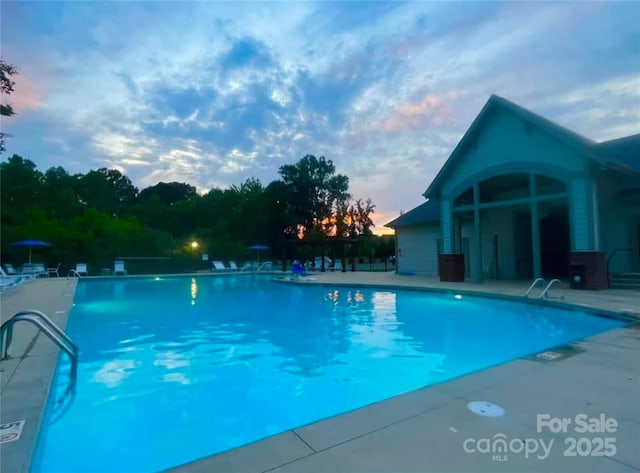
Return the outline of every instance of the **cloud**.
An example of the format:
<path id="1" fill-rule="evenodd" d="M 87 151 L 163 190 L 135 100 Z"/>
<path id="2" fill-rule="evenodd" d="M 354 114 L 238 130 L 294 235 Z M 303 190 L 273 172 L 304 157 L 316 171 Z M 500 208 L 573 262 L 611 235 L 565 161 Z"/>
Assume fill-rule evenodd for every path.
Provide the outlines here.
<path id="1" fill-rule="evenodd" d="M 202 190 L 236 184 L 253 175 L 266 182 L 277 178 L 277 168 L 310 153 L 332 158 L 340 173 L 348 174 L 355 197 L 371 197 L 377 206 L 375 221 L 377 226 L 420 203 L 424 190 L 490 95 L 494 92 L 596 140 L 637 132 L 640 106 L 640 33 L 637 28 L 640 6 L 636 3 L 607 3 L 467 2 L 396 2 L 196 3 L 188 2 L 32 3 L 2 2 L 3 57 L 22 71 L 12 100 L 20 116 L 2 121 L 3 130 L 13 135 L 7 143 L 8 153 L 18 152 L 44 168 L 61 164 L 74 173 L 108 165 L 124 170 L 139 188 L 162 181 L 186 181 Z"/>
<path id="2" fill-rule="evenodd" d="M 41 85 L 37 83 L 38 82 L 24 74 L 19 74 L 12 77 L 12 79 L 15 83 L 14 92 L 7 101 L 14 109 L 19 112 L 14 119 L 19 119 L 30 111 L 38 109 L 42 104 L 42 100 L 44 93 Z"/>
<path id="3" fill-rule="evenodd" d="M 230 48 L 218 61 L 218 66 L 223 70 L 235 70 L 249 68 L 255 68 L 257 69 L 269 67 L 273 64 L 268 48 L 265 44 L 251 37 L 245 37 L 233 43 Z"/>

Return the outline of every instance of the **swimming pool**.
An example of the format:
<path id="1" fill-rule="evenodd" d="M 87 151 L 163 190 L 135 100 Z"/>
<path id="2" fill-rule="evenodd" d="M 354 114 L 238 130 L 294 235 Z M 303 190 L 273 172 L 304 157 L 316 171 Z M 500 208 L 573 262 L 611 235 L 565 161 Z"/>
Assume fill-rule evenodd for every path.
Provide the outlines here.
<path id="1" fill-rule="evenodd" d="M 201 458 L 409 391 L 624 325 L 622 321 L 551 308 L 498 300 L 411 291 L 362 288 L 287 285 L 252 277 L 202 277 L 79 281 L 66 332 L 80 345 L 81 360 L 75 398 L 67 410 L 58 410 L 54 403 L 66 386 L 68 361 L 62 357 L 40 434 L 32 468 L 34 473 L 111 472 L 154 472 Z"/>

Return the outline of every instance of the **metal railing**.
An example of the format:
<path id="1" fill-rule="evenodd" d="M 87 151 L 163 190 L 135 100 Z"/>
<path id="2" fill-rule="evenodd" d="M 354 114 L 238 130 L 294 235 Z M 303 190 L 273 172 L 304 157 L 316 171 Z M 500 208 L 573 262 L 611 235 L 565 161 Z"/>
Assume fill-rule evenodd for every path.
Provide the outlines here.
<path id="1" fill-rule="evenodd" d="M 265 262 L 264 262 L 256 269 L 255 274 L 259 273 L 261 271 L 265 268 L 268 267 L 273 270 L 273 266 L 271 261 L 267 261 Z"/>
<path id="2" fill-rule="evenodd" d="M 629 252 L 633 251 L 633 247 L 626 247 L 622 248 L 615 248 L 609 255 L 606 261 L 607 281 L 607 287 L 610 287 L 611 283 L 610 263 L 614 256 L 620 252 Z"/>
<path id="3" fill-rule="evenodd" d="M 74 269 L 70 269 L 67 275 L 67 278 L 72 277 L 82 278 L 83 277 L 79 272 Z"/>
<path id="4" fill-rule="evenodd" d="M 526 292 L 524 296 L 525 298 L 529 298 L 528 297 L 532 291 L 540 281 L 544 287 L 545 283 L 546 285 L 546 280 L 540 277 L 535 279 Z"/>
<path id="5" fill-rule="evenodd" d="M 35 325 L 53 342 L 68 355 L 71 360 L 71 373 L 70 373 L 72 384 L 75 385 L 75 381 L 77 377 L 78 351 L 77 345 L 56 325 L 42 312 L 35 310 L 28 310 L 17 313 L 0 326 L 0 359 L 6 359 L 9 355 L 9 351 L 13 338 L 13 325 L 20 321 L 27 321 Z"/>
<path id="6" fill-rule="evenodd" d="M 561 284 L 561 281 L 558 279 L 552 279 L 549 283 L 545 288 L 539 297 L 539 299 L 543 299 L 542 298 L 548 297 L 547 294 L 550 289 L 553 285 L 555 283 Z"/>

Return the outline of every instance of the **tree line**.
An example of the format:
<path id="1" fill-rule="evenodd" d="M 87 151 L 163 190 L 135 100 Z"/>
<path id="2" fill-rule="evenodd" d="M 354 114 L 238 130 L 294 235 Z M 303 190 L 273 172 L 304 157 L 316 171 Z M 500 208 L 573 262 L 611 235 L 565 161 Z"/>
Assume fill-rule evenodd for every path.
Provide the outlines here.
<path id="1" fill-rule="evenodd" d="M 279 178 L 265 186 L 257 179 L 251 178 L 225 189 L 214 188 L 201 195 L 191 184 L 165 181 L 138 191 L 127 176 L 115 169 L 102 168 L 82 174 L 71 174 L 60 165 L 41 172 L 33 162 L 18 155 L 14 155 L 0 165 L 1 245 L 2 263 L 21 264 L 26 258 L 25 251 L 12 247 L 9 243 L 30 238 L 52 243 L 51 249 L 35 250 L 34 260 L 54 266 L 61 262 L 64 270 L 75 267 L 76 262 L 88 263 L 91 274 L 112 266 L 116 257 L 158 258 L 126 262 L 132 272 L 180 271 L 200 269 L 211 264 L 200 259 L 201 253 L 206 253 L 213 259 L 242 261 L 256 256 L 248 247 L 257 243 L 269 245 L 265 257 L 280 258 L 285 240 L 308 239 L 327 241 L 339 237 L 359 240 L 358 251 L 363 255 L 390 256 L 393 252 L 393 239 L 373 236 L 371 215 L 376 211 L 370 199 L 353 199 L 349 191 L 349 177 L 337 173 L 333 162 L 323 157 L 305 156 L 296 163 L 279 167 Z"/>

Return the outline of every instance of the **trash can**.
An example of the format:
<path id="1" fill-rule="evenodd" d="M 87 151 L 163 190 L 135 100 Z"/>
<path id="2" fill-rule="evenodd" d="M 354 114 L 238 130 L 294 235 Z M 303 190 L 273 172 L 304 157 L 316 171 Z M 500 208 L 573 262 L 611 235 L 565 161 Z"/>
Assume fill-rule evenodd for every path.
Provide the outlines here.
<path id="1" fill-rule="evenodd" d="M 569 273 L 570 279 L 570 289 L 585 289 L 585 265 L 581 264 L 571 264 Z"/>

